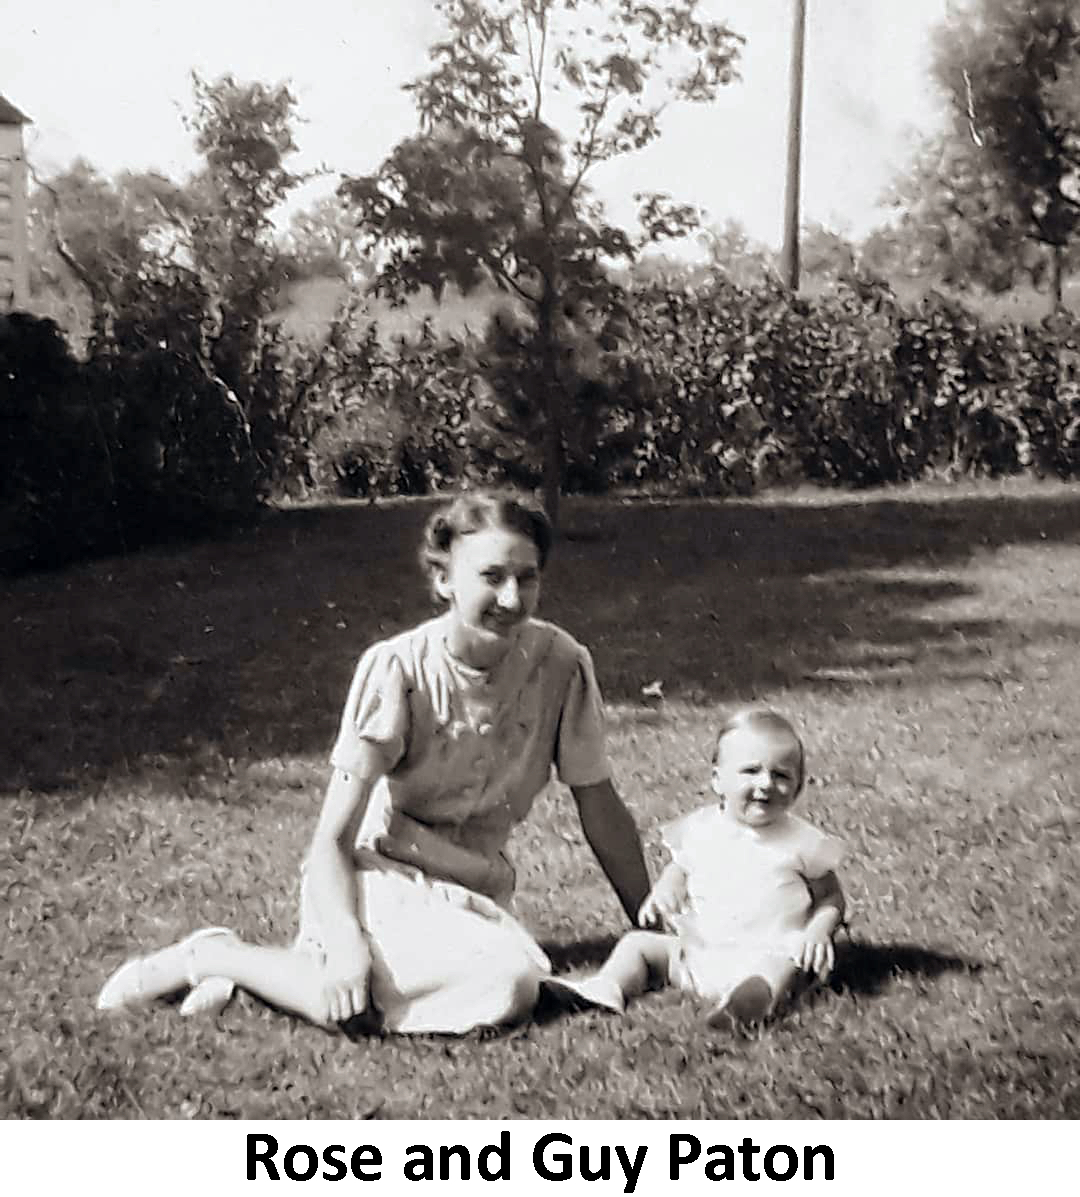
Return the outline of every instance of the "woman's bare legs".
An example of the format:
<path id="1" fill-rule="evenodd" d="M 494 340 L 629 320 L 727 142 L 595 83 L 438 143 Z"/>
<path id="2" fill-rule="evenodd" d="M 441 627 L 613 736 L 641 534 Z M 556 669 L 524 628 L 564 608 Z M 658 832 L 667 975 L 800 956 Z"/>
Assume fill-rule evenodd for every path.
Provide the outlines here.
<path id="1" fill-rule="evenodd" d="M 225 978 L 272 1004 L 300 1015 L 319 1026 L 329 1023 L 321 970 L 314 954 L 299 949 L 249 945 L 222 928 L 199 933 L 155 953 L 130 961 L 113 975 L 102 990 L 98 1000 L 98 1009 L 116 1009 L 160 998 L 188 986 L 197 986 L 204 978 Z"/>
<path id="2" fill-rule="evenodd" d="M 273 1005 L 301 1016 L 316 1025 L 327 1026 L 330 1022 L 324 990 L 324 978 L 316 956 L 300 948 L 252 945 L 234 937 L 207 938 L 198 945 L 193 976 L 197 982 L 207 978 L 228 978 L 236 985 Z"/>

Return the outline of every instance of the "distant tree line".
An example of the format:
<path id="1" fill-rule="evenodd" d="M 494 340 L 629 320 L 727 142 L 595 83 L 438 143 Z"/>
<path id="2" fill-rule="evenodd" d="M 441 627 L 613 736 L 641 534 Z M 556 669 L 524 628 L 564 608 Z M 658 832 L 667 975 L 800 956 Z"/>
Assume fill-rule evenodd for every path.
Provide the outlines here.
<path id="1" fill-rule="evenodd" d="M 183 183 L 145 172 L 104 179 L 85 161 L 37 184 L 31 201 L 35 309 L 54 323 L 9 316 L 0 329 L 0 558 L 15 569 L 244 518 L 272 499 L 327 490 L 354 494 L 423 493 L 470 476 L 536 485 L 556 518 L 560 492 L 627 486 L 704 493 L 742 492 L 784 476 L 856 486 L 917 477 L 1031 469 L 1073 476 L 1077 430 L 1075 321 L 1061 307 L 1064 280 L 1076 264 L 1080 207 L 1080 0 L 975 0 L 942 26 L 933 68 L 948 98 L 951 124 L 924 147 L 896 189 L 898 220 L 856 243 L 819 224 L 803 231 L 807 295 L 790 296 L 777 284 L 772 257 L 737 225 L 706 226 L 697 210 L 661 193 L 642 193 L 636 231 L 611 226 L 587 185 L 596 166 L 654 141 L 670 102 L 707 102 L 736 77 L 740 37 L 700 15 L 698 0 L 652 5 L 629 0 L 439 0 L 445 34 L 432 49 L 430 70 L 411 84 L 420 124 L 370 176 L 350 177 L 280 233 L 273 217 L 306 178 L 290 170 L 297 102 L 286 86 L 194 77 L 190 130 L 201 166 Z M 485 300 L 476 332 L 447 338 L 423 323 L 392 339 L 373 315 L 449 289 Z M 333 279 L 341 302 L 316 337 L 290 336 L 280 312 L 303 279 Z M 978 297 L 1023 283 L 1046 289 L 1048 319 L 1027 328 L 977 320 Z M 697 266 L 642 253 L 656 242 L 697 233 L 706 254 Z M 914 279 L 930 294 L 907 306 L 897 298 Z"/>

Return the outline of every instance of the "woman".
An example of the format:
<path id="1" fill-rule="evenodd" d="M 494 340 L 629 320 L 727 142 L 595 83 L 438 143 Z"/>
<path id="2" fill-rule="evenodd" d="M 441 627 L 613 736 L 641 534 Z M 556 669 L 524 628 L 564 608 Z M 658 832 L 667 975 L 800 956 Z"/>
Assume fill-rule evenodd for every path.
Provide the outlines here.
<path id="1" fill-rule="evenodd" d="M 426 526 L 420 557 L 445 613 L 368 649 L 357 667 L 331 759 L 333 774 L 304 867 L 300 934 L 290 949 L 248 945 L 223 928 L 211 928 L 124 966 L 104 985 L 97 1006 L 115 1010 L 190 987 L 183 1014 L 221 1006 L 236 985 L 323 1026 L 341 1023 L 374 1005 L 386 1030 L 403 1033 L 450 1032 L 517 1021 L 529 1015 L 551 966 L 541 949 L 509 912 L 515 878 L 504 845 L 554 771 L 573 793 L 585 836 L 632 921 L 649 888 L 637 828 L 612 784 L 604 747 L 601 699 L 588 652 L 562 629 L 535 618 L 552 532 L 543 513 L 518 496 L 470 491 L 433 516 Z"/>

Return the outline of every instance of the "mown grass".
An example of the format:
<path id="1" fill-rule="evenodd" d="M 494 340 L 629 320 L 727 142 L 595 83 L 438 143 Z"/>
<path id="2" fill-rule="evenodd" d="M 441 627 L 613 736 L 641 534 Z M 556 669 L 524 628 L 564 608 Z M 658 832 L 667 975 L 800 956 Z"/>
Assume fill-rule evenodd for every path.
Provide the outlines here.
<path id="1" fill-rule="evenodd" d="M 226 923 L 259 940 L 281 942 L 295 931 L 296 869 L 321 799 L 326 757 L 354 658 L 369 641 L 424 616 L 428 601 L 412 557 L 425 503 L 284 511 L 229 539 L 89 564 L 11 582 L 1 594 L 4 770 L 0 850 L 5 922 L 0 951 L 0 1113 L 18 1117 L 1074 1117 L 1080 1114 L 1077 896 L 1080 490 L 1020 484 L 851 496 L 794 495 L 724 504 L 573 501 L 545 583 L 544 612 L 591 645 L 610 706 L 612 759 L 656 866 L 658 824 L 702 801 L 710 730 L 733 705 L 764 700 L 790 713 L 805 730 L 811 763 L 804 812 L 848 840 L 852 929 L 831 986 L 755 1036 L 705 1032 L 695 1002 L 672 990 L 639 999 L 625 1018 L 541 1008 L 534 1022 L 503 1034 L 408 1039 L 332 1036 L 241 997 L 217 1020 L 183 1020 L 169 1004 L 109 1018 L 91 1008 L 102 979 L 134 949 L 165 943 L 204 923 Z M 522 913 L 563 970 L 600 959 L 623 921 L 582 840 L 566 796 L 543 797 L 517 839 Z M 659 679 L 664 699 L 643 698 L 642 687 Z"/>

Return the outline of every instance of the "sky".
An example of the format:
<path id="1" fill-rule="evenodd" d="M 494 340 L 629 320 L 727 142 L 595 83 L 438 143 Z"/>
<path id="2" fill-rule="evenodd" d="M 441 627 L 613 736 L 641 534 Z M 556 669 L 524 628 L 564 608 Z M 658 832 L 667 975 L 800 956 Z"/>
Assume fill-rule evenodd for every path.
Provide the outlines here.
<path id="1" fill-rule="evenodd" d="M 26 132 L 29 159 L 39 173 L 50 176 L 81 155 L 105 175 L 153 168 L 180 180 L 197 164 L 181 115 L 190 108 L 192 69 L 210 80 L 228 72 L 240 80 L 289 81 L 300 105 L 294 170 L 325 166 L 346 174 L 372 172 L 396 142 L 416 131 L 416 114 L 402 85 L 422 72 L 439 26 L 429 0 L 96 0 L 36 0 L 6 7 L 0 54 L 0 93 L 33 119 Z M 920 138 L 941 126 L 944 107 L 928 75 L 930 31 L 944 19 L 949 0 L 807 0 L 801 215 L 857 238 L 889 218 L 880 202 L 893 178 L 905 168 Z M 781 241 L 792 0 L 703 0 L 702 12 L 746 37 L 736 81 L 711 105 L 681 105 L 665 114 L 662 139 L 640 153 L 603 166 L 592 177 L 594 189 L 616 223 L 633 224 L 635 190 L 661 190 L 704 207 L 710 224 L 736 218 L 755 239 L 776 248 Z M 333 184 L 312 184 L 299 200 L 306 204 Z"/>

